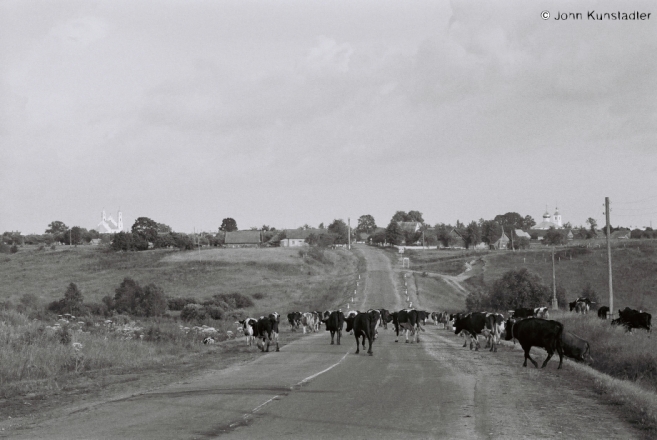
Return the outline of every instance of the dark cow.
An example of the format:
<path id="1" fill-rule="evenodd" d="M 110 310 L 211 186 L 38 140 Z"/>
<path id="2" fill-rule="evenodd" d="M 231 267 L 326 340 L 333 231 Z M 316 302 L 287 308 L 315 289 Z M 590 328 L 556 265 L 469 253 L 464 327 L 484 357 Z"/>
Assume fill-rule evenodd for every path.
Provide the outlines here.
<path id="1" fill-rule="evenodd" d="M 416 342 L 420 343 L 419 331 L 425 331 L 421 326 L 418 311 L 413 309 L 406 309 L 392 313 L 393 319 L 393 323 L 395 327 L 396 337 L 395 342 L 398 342 L 400 329 L 404 332 L 405 338 L 405 342 L 409 344 L 409 332 L 411 337 L 415 336 Z M 411 338 L 411 344 L 413 341 Z"/>
<path id="2" fill-rule="evenodd" d="M 246 318 L 246 320 L 238 321 L 242 326 L 244 336 L 245 334 L 247 346 L 249 346 L 256 342 L 256 338 L 258 335 L 258 331 L 257 320 L 253 318 Z"/>
<path id="3" fill-rule="evenodd" d="M 331 345 L 334 345 L 334 338 L 337 333 L 337 345 L 340 345 L 341 338 L 341 334 L 345 319 L 344 315 L 342 311 L 338 310 L 339 311 L 326 312 L 324 313 L 329 313 L 328 318 L 322 321 L 325 325 L 326 331 L 330 331 L 331 339 Z"/>
<path id="4" fill-rule="evenodd" d="M 627 307 L 623 310 L 619 310 L 619 318 L 610 321 L 612 325 L 623 325 L 630 333 L 635 328 L 646 329 L 648 333 L 651 333 L 651 314 L 649 313 L 636 310 Z"/>
<path id="5" fill-rule="evenodd" d="M 541 367 L 544 368 L 556 350 L 560 358 L 558 369 L 562 369 L 563 353 L 563 345 L 562 341 L 563 329 L 563 324 L 556 321 L 537 318 L 529 318 L 515 322 L 511 319 L 507 320 L 505 340 L 509 341 L 514 338 L 518 340 L 524 351 L 524 361 L 523 366 L 526 367 L 528 358 L 538 369 L 538 363 L 532 359 L 529 353 L 532 347 L 539 347 L 543 348 L 547 351 L 548 355 Z"/>
<path id="6" fill-rule="evenodd" d="M 590 355 L 590 346 L 587 341 L 570 332 L 564 331 L 562 335 L 562 341 L 564 356 L 589 364 L 593 362 L 593 360 Z"/>
<path id="7" fill-rule="evenodd" d="M 454 331 L 457 335 L 462 332 L 463 332 L 466 337 L 474 338 L 475 344 L 475 351 L 479 351 L 480 345 L 478 339 L 478 335 L 482 334 L 486 327 L 486 313 L 480 312 L 473 312 L 455 320 L 454 325 Z M 472 351 L 473 345 L 472 338 L 470 341 L 470 348 Z M 464 347 L 468 344 L 464 343 Z"/>
<path id="8" fill-rule="evenodd" d="M 426 321 L 430 318 L 430 312 L 424 311 L 418 311 L 418 318 L 420 322 L 424 325 L 426 325 Z"/>
<path id="9" fill-rule="evenodd" d="M 607 314 L 610 310 L 609 307 L 605 306 L 603 306 L 599 308 L 597 313 L 599 318 L 603 319 L 607 319 Z"/>
<path id="10" fill-rule="evenodd" d="M 575 308 L 577 304 L 578 301 L 576 300 L 568 303 L 569 305 L 569 310 L 572 312 Z"/>
<path id="11" fill-rule="evenodd" d="M 449 317 L 446 312 L 433 312 L 431 316 L 435 326 L 436 325 L 443 324 L 443 329 L 444 329 L 448 328 L 446 326 L 449 321 Z"/>
<path id="12" fill-rule="evenodd" d="M 514 319 L 522 319 L 532 317 L 534 317 L 535 312 L 535 308 L 518 308 L 516 309 L 508 312 L 512 315 L 509 316 Z"/>
<path id="13" fill-rule="evenodd" d="M 390 312 L 388 310 L 384 309 L 379 309 L 379 311 L 381 315 L 381 325 L 382 325 L 384 329 L 388 329 L 387 324 L 391 322 L 392 322 L 392 316 Z"/>
<path id="14" fill-rule="evenodd" d="M 301 323 L 302 316 L 301 312 L 296 311 L 298 312 L 290 312 L 287 316 L 292 331 L 296 331 L 299 327 Z"/>
<path id="15" fill-rule="evenodd" d="M 359 354 L 360 344 L 359 338 L 362 337 L 362 344 L 365 349 L 365 340 L 367 339 L 369 343 L 368 354 L 373 356 L 372 348 L 374 329 L 374 325 L 369 314 L 367 313 L 357 313 L 359 314 L 349 316 L 345 319 L 346 323 L 346 331 L 352 331 L 356 339 L 357 347 L 356 354 Z"/>
<path id="16" fill-rule="evenodd" d="M 262 343 L 258 342 L 257 345 L 264 352 L 268 352 L 271 343 L 275 341 L 277 353 L 279 350 L 279 342 L 278 338 L 280 317 L 278 313 L 274 312 L 268 316 L 260 318 L 257 323 L 258 333 L 258 337 L 262 339 Z"/>

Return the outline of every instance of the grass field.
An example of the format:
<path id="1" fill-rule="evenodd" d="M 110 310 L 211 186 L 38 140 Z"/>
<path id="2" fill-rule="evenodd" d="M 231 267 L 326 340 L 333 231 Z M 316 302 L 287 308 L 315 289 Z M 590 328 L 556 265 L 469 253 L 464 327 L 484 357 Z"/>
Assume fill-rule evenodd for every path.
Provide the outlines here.
<path id="1" fill-rule="evenodd" d="M 288 306 L 295 309 L 313 309 L 327 306 L 341 290 L 343 284 L 356 272 L 358 261 L 354 255 L 342 250 L 328 250 L 324 252 L 324 261 L 318 261 L 308 256 L 302 257 L 298 250 L 281 248 L 255 249 L 207 249 L 199 251 L 181 251 L 156 250 L 144 252 L 116 253 L 89 247 L 50 251 L 26 250 L 0 259 L 0 301 L 8 300 L 17 303 L 24 294 L 33 294 L 45 303 L 62 297 L 67 285 L 72 282 L 76 283 L 84 295 L 85 302 L 98 302 L 106 295 L 114 295 L 114 291 L 125 277 L 131 277 L 142 285 L 153 283 L 162 288 L 166 296 L 205 299 L 220 293 L 260 294 L 263 300 L 256 300 L 256 308 L 283 309 Z"/>
<path id="2" fill-rule="evenodd" d="M 527 268 L 539 274 L 546 285 L 552 285 L 552 271 L 551 248 L 537 248 L 519 251 L 450 251 L 438 250 L 412 251 L 407 253 L 411 260 L 411 267 L 415 270 L 454 275 L 464 272 L 467 261 L 480 260 L 484 262 L 483 270 L 465 281 L 463 285 L 471 289 L 489 286 L 506 272 L 514 269 Z M 612 251 L 612 275 L 614 291 L 614 306 L 616 310 L 627 306 L 638 309 L 657 312 L 657 240 L 632 240 L 623 242 L 615 242 Z M 562 286 L 566 289 L 569 300 L 577 298 L 587 284 L 591 285 L 598 295 L 601 305 L 608 305 L 608 271 L 606 249 L 603 244 L 598 243 L 589 248 L 557 247 L 555 254 L 555 268 L 557 284 Z"/>
<path id="3" fill-rule="evenodd" d="M 22 249 L 16 254 L 0 257 L 0 379 L 0 397 L 8 398 L 27 393 L 49 394 L 58 391 L 62 385 L 110 371 L 114 374 L 143 372 L 167 365 L 179 364 L 183 359 L 207 353 L 208 347 L 201 345 L 202 335 L 182 330 L 173 313 L 171 317 L 135 319 L 124 315 L 111 317 L 140 330 L 131 331 L 128 337 L 115 331 L 108 331 L 100 317 L 78 317 L 77 329 L 53 331 L 50 327 L 58 317 L 42 312 L 47 303 L 62 298 L 69 283 L 75 282 L 82 292 L 85 303 L 98 302 L 106 295 L 113 295 L 124 277 L 130 277 L 143 286 L 152 283 L 162 288 L 166 296 L 205 299 L 220 293 L 236 293 L 253 298 L 253 307 L 231 311 L 223 321 L 210 320 L 183 325 L 206 324 L 219 330 L 217 341 L 225 341 L 227 330 L 235 331 L 234 319 L 250 316 L 256 317 L 276 311 L 284 317 L 291 310 L 326 310 L 345 302 L 363 265 L 362 258 L 346 250 L 303 251 L 277 248 L 265 249 L 210 249 L 185 252 L 164 250 L 124 253 L 115 253 L 91 246 L 52 250 Z M 27 294 L 34 295 L 37 300 L 29 303 L 31 315 L 43 318 L 34 320 L 19 311 Z M 72 342 L 83 344 L 81 350 L 74 349 Z M 92 380 L 90 387 L 103 386 Z M 62 333 L 69 334 L 63 341 Z"/>

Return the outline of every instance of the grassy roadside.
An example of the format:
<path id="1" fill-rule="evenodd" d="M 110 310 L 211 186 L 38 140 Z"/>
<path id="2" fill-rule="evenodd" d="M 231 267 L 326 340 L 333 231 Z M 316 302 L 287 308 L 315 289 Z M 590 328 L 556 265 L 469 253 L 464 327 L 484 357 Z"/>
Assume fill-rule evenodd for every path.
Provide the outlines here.
<path id="1" fill-rule="evenodd" d="M 285 316 L 289 310 L 319 310 L 331 308 L 345 300 L 363 263 L 356 254 L 342 250 L 327 250 L 312 253 L 286 249 L 211 249 L 202 251 L 200 263 L 197 252 L 160 251 L 136 253 L 108 253 L 98 249 L 74 248 L 61 251 L 20 252 L 0 262 L 0 302 L 4 303 L 0 310 L 0 408 L 11 407 L 26 396 L 43 401 L 75 389 L 91 390 L 104 388 L 111 377 L 118 378 L 133 375 L 151 375 L 165 368 L 178 369 L 190 361 L 199 368 L 205 364 L 199 361 L 209 354 L 220 356 L 251 356 L 257 349 L 242 347 L 243 341 L 227 340 L 227 330 L 235 331 L 234 320 L 239 317 L 258 316 L 276 311 Z M 175 312 L 169 317 L 154 318 L 112 317 L 112 327 L 108 328 L 100 317 L 81 317 L 59 329 L 52 329 L 58 317 L 29 309 L 21 300 L 28 293 L 35 296 L 39 304 L 30 303 L 29 307 L 42 307 L 48 302 L 62 297 L 68 282 L 79 283 L 86 303 L 113 294 L 120 281 L 128 275 L 143 284 L 152 282 L 162 287 L 167 296 L 181 296 L 204 299 L 214 294 L 235 292 L 253 296 L 253 307 L 231 311 L 224 320 L 208 320 L 196 323 L 180 323 Z M 201 333 L 183 329 L 197 324 L 215 327 L 218 333 L 212 336 L 219 342 L 214 346 L 203 346 Z M 299 337 L 288 332 L 283 321 L 280 340 L 284 344 Z"/>

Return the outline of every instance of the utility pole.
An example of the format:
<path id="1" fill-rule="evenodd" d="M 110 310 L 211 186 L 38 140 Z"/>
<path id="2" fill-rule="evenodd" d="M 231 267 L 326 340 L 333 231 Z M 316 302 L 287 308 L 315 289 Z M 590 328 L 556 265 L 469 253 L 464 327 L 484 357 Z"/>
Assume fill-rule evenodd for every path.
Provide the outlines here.
<path id="1" fill-rule="evenodd" d="M 514 241 L 513 237 L 514 233 L 514 226 L 511 226 L 511 233 L 510 231 L 512 245 L 512 249 L 515 253 Z"/>
<path id="2" fill-rule="evenodd" d="M 552 268 L 553 288 L 552 309 L 554 310 L 558 310 L 558 303 L 556 295 L 556 279 L 555 266 L 555 262 L 554 255 L 555 249 L 553 246 L 552 251 Z"/>
<path id="3" fill-rule="evenodd" d="M 608 319 L 612 319 L 614 315 L 613 296 L 612 271 L 611 251 L 610 238 L 610 211 L 609 206 L 610 204 L 609 197 L 605 197 L 605 204 L 606 226 L 607 249 L 608 257 L 608 266 L 609 288 L 609 315 Z"/>
<path id="4" fill-rule="evenodd" d="M 350 218 L 348 218 L 348 248 L 350 251 L 351 247 L 351 242 L 350 238 L 351 234 L 350 223 Z"/>
<path id="5" fill-rule="evenodd" d="M 200 240 L 198 235 L 196 235 L 195 228 L 194 226 L 194 234 L 197 240 L 197 245 L 199 256 L 199 263 L 201 262 L 200 247 Z"/>

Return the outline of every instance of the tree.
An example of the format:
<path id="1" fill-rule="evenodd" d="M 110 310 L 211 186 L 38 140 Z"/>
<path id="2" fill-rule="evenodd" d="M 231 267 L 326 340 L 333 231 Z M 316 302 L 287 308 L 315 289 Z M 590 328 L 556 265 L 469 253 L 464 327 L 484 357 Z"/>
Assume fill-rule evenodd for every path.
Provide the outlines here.
<path id="1" fill-rule="evenodd" d="M 358 220 L 358 225 L 356 229 L 360 232 L 366 233 L 370 233 L 374 231 L 377 227 L 374 219 L 372 215 L 362 215 Z"/>
<path id="2" fill-rule="evenodd" d="M 228 232 L 237 231 L 238 229 L 236 221 L 232 218 L 224 218 L 220 227 L 219 228 L 220 231 Z"/>
<path id="3" fill-rule="evenodd" d="M 172 232 L 173 232 L 171 227 L 165 224 L 161 223 L 157 223 L 156 226 L 157 224 L 156 228 L 157 234 L 169 234 Z"/>
<path id="4" fill-rule="evenodd" d="M 502 215 L 497 215 L 493 220 L 500 224 L 505 231 L 508 231 L 512 229 L 520 229 L 524 226 L 525 220 L 521 215 L 515 212 L 508 212 Z"/>
<path id="5" fill-rule="evenodd" d="M 475 246 L 481 242 L 481 229 L 478 224 L 473 220 L 466 228 L 462 235 L 465 242 L 466 249 L 471 246 Z"/>
<path id="6" fill-rule="evenodd" d="M 493 220 L 487 220 L 482 223 L 481 228 L 481 240 L 489 245 L 495 243 L 502 235 L 502 229 L 501 225 L 497 222 Z"/>
<path id="7" fill-rule="evenodd" d="M 157 237 L 158 233 L 158 223 L 151 219 L 146 217 L 138 217 L 135 221 L 131 229 L 133 235 L 139 237 L 144 241 L 154 243 Z"/>
<path id="8" fill-rule="evenodd" d="M 597 221 L 591 217 L 587 219 L 586 223 L 590 225 L 590 230 L 595 236 L 596 232 L 595 231 L 597 227 Z"/>
<path id="9" fill-rule="evenodd" d="M 45 233 L 48 234 L 58 235 L 68 230 L 68 228 L 63 222 L 59 221 L 53 221 L 48 225 L 48 229 L 45 230 Z"/>
<path id="10" fill-rule="evenodd" d="M 443 247 L 449 247 L 455 244 L 456 240 L 450 233 L 454 228 L 448 224 L 440 223 L 435 225 L 436 236 L 437 240 L 441 243 Z"/>
<path id="11" fill-rule="evenodd" d="M 397 221 L 393 217 L 386 229 L 386 241 L 394 245 L 400 245 L 403 239 L 404 239 L 403 232 Z"/>
<path id="12" fill-rule="evenodd" d="M 318 229 L 325 229 L 324 223 L 323 222 L 319 224 Z"/>
<path id="13" fill-rule="evenodd" d="M 82 228 L 75 226 L 68 230 L 61 233 L 60 241 L 67 245 L 75 245 L 82 244 L 83 235 L 87 230 Z"/>
<path id="14" fill-rule="evenodd" d="M 343 220 L 339 219 L 335 219 L 327 228 L 329 233 L 333 233 L 337 236 L 336 243 L 339 244 L 346 244 L 348 240 L 349 232 L 349 228 Z"/>
<path id="15" fill-rule="evenodd" d="M 567 240 L 565 236 L 561 231 L 557 230 L 552 226 L 548 231 L 544 237 L 543 242 L 549 245 L 560 245 L 565 244 Z"/>
<path id="16" fill-rule="evenodd" d="M 525 268 L 517 270 L 512 270 L 507 272 L 499 279 L 494 282 L 490 292 L 490 307 L 494 310 L 509 310 L 524 307 L 540 307 L 549 303 L 551 298 L 551 293 L 549 289 L 543 282 L 542 278 L 537 274 Z"/>
<path id="17" fill-rule="evenodd" d="M 86 310 L 83 304 L 83 296 L 77 285 L 75 283 L 71 282 L 67 288 L 62 299 L 53 302 L 47 307 L 51 311 L 59 314 L 68 313 L 74 315 L 80 315 L 85 314 Z"/>
<path id="18" fill-rule="evenodd" d="M 524 217 L 522 224 L 522 230 L 527 231 L 536 225 L 536 221 L 529 215 L 528 215 Z"/>
<path id="19" fill-rule="evenodd" d="M 163 314 L 166 309 L 167 303 L 165 296 L 161 289 L 153 284 L 150 284 L 143 288 L 131 278 L 125 278 L 116 290 L 113 303 L 114 309 L 119 313 L 127 313 L 139 316 L 159 316 Z"/>
<path id="20" fill-rule="evenodd" d="M 391 220 L 394 221 L 398 222 L 402 222 L 407 221 L 408 215 L 405 211 L 397 211 L 393 216 Z"/>
<path id="21" fill-rule="evenodd" d="M 423 215 L 422 213 L 418 211 L 413 210 L 408 212 L 407 219 L 406 221 L 424 223 Z"/>
<path id="22" fill-rule="evenodd" d="M 386 239 L 386 232 L 388 232 L 384 230 L 382 231 L 378 231 L 373 233 L 369 238 L 373 244 L 381 244 L 385 243 Z"/>
<path id="23" fill-rule="evenodd" d="M 110 248 L 115 251 L 129 251 L 134 250 L 133 235 L 122 231 L 114 234 L 113 236 Z"/>
<path id="24" fill-rule="evenodd" d="M 563 228 L 568 229 L 572 229 L 572 223 L 570 222 L 566 222 L 563 226 Z"/>

